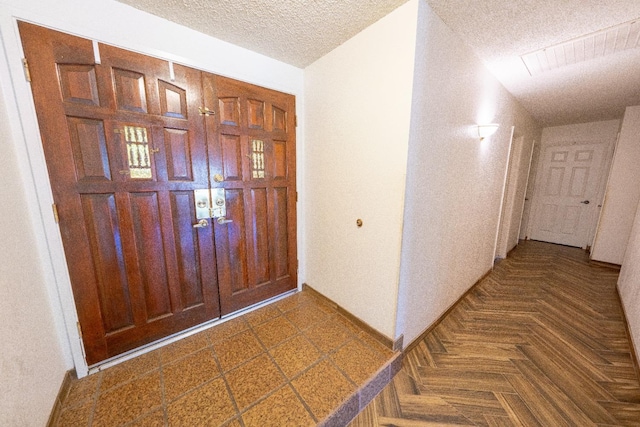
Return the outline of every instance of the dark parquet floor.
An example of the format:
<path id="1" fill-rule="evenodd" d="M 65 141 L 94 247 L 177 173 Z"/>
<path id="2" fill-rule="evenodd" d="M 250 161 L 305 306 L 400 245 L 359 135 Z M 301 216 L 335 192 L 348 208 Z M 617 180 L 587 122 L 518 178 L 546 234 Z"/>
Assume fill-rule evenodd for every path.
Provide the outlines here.
<path id="1" fill-rule="evenodd" d="M 405 355 L 403 369 L 387 387 L 351 423 L 351 427 L 390 426 L 405 427 L 446 426 L 640 426 L 640 386 L 616 288 L 618 272 L 612 269 L 591 265 L 585 252 L 578 249 L 531 241 L 522 242 L 506 259 L 498 263 L 493 272 L 472 289 L 416 347 Z"/>

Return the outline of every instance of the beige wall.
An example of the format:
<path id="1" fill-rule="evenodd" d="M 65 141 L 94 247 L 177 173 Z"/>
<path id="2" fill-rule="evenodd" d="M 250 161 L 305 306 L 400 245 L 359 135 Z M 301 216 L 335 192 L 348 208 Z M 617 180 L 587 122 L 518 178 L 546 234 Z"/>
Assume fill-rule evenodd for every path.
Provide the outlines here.
<path id="1" fill-rule="evenodd" d="M 626 109 L 620 129 L 620 133 L 605 194 L 604 202 L 591 254 L 591 259 L 616 264 L 622 264 L 640 196 L 640 106 L 633 106 Z"/>
<path id="2" fill-rule="evenodd" d="M 29 172 L 20 170 L 17 155 L 11 142 L 12 138 L 3 98 L 0 92 L 0 183 L 0 253 L 0 339 L 2 346 L 0 353 L 0 426 L 38 426 L 45 425 L 67 368 L 63 350 L 60 345 L 67 339 L 58 335 L 47 289 L 43 286 L 44 278 L 31 221 L 32 217 L 29 213 L 32 199 L 27 194 L 33 195 L 33 191 L 27 191 L 21 175 Z"/>
<path id="3" fill-rule="evenodd" d="M 394 332 L 400 253 L 404 189 L 414 61 L 417 0 L 413 0 L 363 31 L 305 69 L 305 110 L 307 115 L 306 140 L 306 174 L 307 202 L 303 205 L 306 225 L 306 280 L 308 284 L 390 338 Z M 362 229 L 355 226 L 358 218 L 364 220 Z"/>
<path id="4" fill-rule="evenodd" d="M 492 267 L 511 127 L 515 127 L 530 142 L 539 131 L 535 123 L 506 90 L 490 75 L 481 62 L 430 9 L 425 2 L 420 2 L 418 43 L 408 162 L 400 286 L 396 335 L 404 334 L 405 346 L 417 337 L 485 273 Z M 493 122 L 501 124 L 497 133 L 481 142 L 473 125 Z"/>
<path id="5" fill-rule="evenodd" d="M 624 307 L 636 354 L 640 354 L 640 205 L 636 208 L 636 213 L 623 260 L 618 283 L 618 287 L 621 299 Z"/>

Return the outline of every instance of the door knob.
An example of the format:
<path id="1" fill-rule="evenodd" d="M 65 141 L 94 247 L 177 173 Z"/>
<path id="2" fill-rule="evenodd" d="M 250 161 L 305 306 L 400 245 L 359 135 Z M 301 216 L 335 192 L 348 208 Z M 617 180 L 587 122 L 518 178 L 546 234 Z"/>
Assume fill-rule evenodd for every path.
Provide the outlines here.
<path id="1" fill-rule="evenodd" d="M 208 226 L 208 221 L 205 219 L 201 219 L 199 222 L 193 225 L 193 228 L 204 228 Z"/>
<path id="2" fill-rule="evenodd" d="M 218 218 L 217 217 L 217 222 L 222 225 L 223 224 L 225 224 L 233 222 L 233 220 L 228 220 L 223 216 Z"/>
<path id="3" fill-rule="evenodd" d="M 579 202 L 586 205 L 590 204 L 590 201 L 588 200 L 584 200 L 586 201 L 584 201 Z"/>

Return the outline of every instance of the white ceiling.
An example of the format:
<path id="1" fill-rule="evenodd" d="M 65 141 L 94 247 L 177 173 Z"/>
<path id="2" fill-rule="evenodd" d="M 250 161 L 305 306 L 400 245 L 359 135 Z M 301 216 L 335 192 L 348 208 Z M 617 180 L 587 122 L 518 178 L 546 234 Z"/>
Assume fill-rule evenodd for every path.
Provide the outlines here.
<path id="1" fill-rule="evenodd" d="M 621 118 L 626 106 L 640 104 L 640 49 L 625 50 L 606 57 L 579 63 L 531 76 L 521 59 L 521 55 L 640 17 L 640 0 L 427 0 L 434 12 L 468 44 L 502 83 L 543 126 L 549 126 Z M 119 1 L 218 38 L 299 67 L 305 67 L 408 0 L 123 0 Z"/>

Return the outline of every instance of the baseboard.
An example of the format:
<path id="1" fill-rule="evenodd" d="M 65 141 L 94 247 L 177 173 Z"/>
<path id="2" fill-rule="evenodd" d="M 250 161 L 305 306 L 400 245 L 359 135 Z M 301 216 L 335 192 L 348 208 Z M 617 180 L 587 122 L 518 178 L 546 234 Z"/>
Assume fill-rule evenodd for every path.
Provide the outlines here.
<path id="1" fill-rule="evenodd" d="M 619 271 L 620 271 L 621 267 L 621 265 L 617 264 L 600 261 L 589 259 L 589 264 L 601 267 L 613 269 Z"/>
<path id="2" fill-rule="evenodd" d="M 484 274 L 469 288 L 451 305 L 429 326 L 416 338 L 410 343 L 407 346 L 404 350 L 404 354 L 408 354 L 411 350 L 418 346 L 421 341 L 438 326 L 447 315 L 450 314 L 453 309 L 481 282 L 492 272 L 492 268 Z"/>
<path id="3" fill-rule="evenodd" d="M 631 349 L 630 349 L 632 361 L 637 377 L 640 378 L 640 366 L 637 355 L 636 348 L 631 331 L 629 327 L 628 319 L 626 314 L 625 307 L 622 300 L 618 286 L 616 286 L 616 292 L 620 305 L 622 309 L 623 319 L 625 326 L 626 333 L 629 341 L 631 345 Z"/>
<path id="4" fill-rule="evenodd" d="M 76 378 L 75 371 L 73 370 L 68 370 L 65 374 L 48 420 L 47 425 L 48 427 L 52 427 L 57 425 L 57 421 L 60 415 L 62 408 L 63 403 L 68 393 L 71 386 L 72 380 Z"/>
<path id="5" fill-rule="evenodd" d="M 396 351 L 395 347 L 399 341 L 401 346 L 403 337 L 398 338 L 395 342 L 369 325 L 365 322 L 349 312 L 339 305 L 310 286 L 306 283 L 302 283 L 303 290 L 307 290 L 315 296 L 324 301 L 329 305 L 334 308 L 342 315 L 362 329 L 366 331 L 379 342 L 391 350 Z"/>

